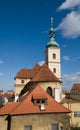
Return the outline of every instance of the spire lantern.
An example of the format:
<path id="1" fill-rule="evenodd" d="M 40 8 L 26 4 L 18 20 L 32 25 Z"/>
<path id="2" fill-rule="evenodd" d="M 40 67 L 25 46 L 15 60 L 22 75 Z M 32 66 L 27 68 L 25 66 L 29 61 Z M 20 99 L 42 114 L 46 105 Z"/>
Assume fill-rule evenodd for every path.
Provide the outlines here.
<path id="1" fill-rule="evenodd" d="M 55 38 L 55 34 L 53 26 L 53 18 L 52 16 L 50 20 L 52 21 L 50 21 L 51 23 L 50 33 L 49 31 L 50 35 L 50 41 L 48 42 L 46 47 L 59 47 L 58 43 L 56 42 L 54 38 Z"/>

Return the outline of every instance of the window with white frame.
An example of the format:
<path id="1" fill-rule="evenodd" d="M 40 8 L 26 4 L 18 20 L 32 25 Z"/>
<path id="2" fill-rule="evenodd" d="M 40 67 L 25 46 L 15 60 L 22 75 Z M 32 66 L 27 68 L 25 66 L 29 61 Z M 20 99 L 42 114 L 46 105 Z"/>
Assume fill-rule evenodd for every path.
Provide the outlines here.
<path id="1" fill-rule="evenodd" d="M 32 126 L 30 125 L 28 126 L 24 126 L 24 130 L 32 130 Z"/>

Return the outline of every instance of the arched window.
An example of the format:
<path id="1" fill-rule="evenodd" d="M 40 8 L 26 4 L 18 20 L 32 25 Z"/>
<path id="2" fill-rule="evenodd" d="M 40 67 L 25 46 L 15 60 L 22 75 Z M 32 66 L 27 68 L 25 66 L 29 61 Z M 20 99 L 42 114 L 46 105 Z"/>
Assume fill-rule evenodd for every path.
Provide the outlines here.
<path id="1" fill-rule="evenodd" d="M 47 93 L 52 96 L 52 88 L 50 87 L 47 88 Z"/>
<path id="2" fill-rule="evenodd" d="M 56 59 L 56 55 L 57 54 L 53 53 L 53 59 Z"/>
<path id="3" fill-rule="evenodd" d="M 56 73 L 56 68 L 53 68 L 53 73 Z"/>

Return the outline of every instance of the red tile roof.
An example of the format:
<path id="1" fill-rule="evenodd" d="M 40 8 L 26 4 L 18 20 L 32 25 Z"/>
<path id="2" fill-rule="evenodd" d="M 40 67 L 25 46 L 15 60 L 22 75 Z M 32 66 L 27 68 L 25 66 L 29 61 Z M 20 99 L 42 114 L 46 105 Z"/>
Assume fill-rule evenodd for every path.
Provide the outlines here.
<path id="1" fill-rule="evenodd" d="M 56 81 L 61 82 L 51 71 L 46 64 L 42 64 L 44 65 L 40 67 L 42 68 L 39 69 L 39 71 L 37 71 L 36 75 L 33 77 L 31 81 L 35 82 L 36 80 L 36 82 L 39 81 L 37 82 L 41 81 L 45 82 L 43 81 Z"/>
<path id="2" fill-rule="evenodd" d="M 78 89 L 80 89 L 80 84 L 79 83 L 75 83 L 74 86 Z"/>
<path id="3" fill-rule="evenodd" d="M 47 99 L 47 96 L 44 94 L 40 92 L 41 93 L 37 92 L 39 93 L 36 92 L 34 94 L 33 92 L 32 98 L 35 99 Z"/>
<path id="4" fill-rule="evenodd" d="M 33 68 L 34 69 L 21 69 L 18 73 L 14 79 L 18 78 L 22 78 L 20 79 L 25 78 L 30 78 L 31 80 L 31 82 L 38 82 L 42 81 L 40 82 L 49 81 L 56 81 L 61 82 L 51 71 L 46 64 L 44 64 L 40 67 L 37 63 Z"/>
<path id="5" fill-rule="evenodd" d="M 0 109 L 0 115 L 6 115 L 10 114 L 10 112 L 16 108 L 20 103 L 21 102 L 8 102 L 7 104 Z"/>
<path id="6" fill-rule="evenodd" d="M 15 96 L 15 93 L 5 93 L 1 95 L 3 95 L 3 97 L 9 98 Z"/>
<path id="7" fill-rule="evenodd" d="M 14 79 L 19 78 L 23 79 L 22 78 L 24 79 L 25 78 L 33 78 L 33 77 L 38 70 L 39 70 L 40 66 L 37 64 L 31 69 L 21 69 L 17 74 Z"/>
<path id="8" fill-rule="evenodd" d="M 5 91 L 1 90 L 0 89 L 0 93 L 3 93 Z"/>
<path id="9" fill-rule="evenodd" d="M 13 115 L 29 114 L 33 114 L 44 113 L 67 113 L 71 112 L 71 111 L 63 106 L 59 103 L 55 101 L 52 97 L 45 92 L 41 87 L 37 86 L 30 92 L 29 93 L 29 94 L 25 96 L 25 99 L 20 103 L 18 102 L 9 104 L 9 102 L 7 105 L 0 109 L 0 115 L 8 114 Z M 36 105 L 32 102 L 32 96 L 35 95 L 34 97 L 36 97 L 37 94 L 37 98 L 40 97 L 47 97 L 47 104 L 45 106 L 45 110 L 43 111 L 40 110 L 40 106 Z M 15 107 L 14 105 L 15 103 Z M 45 96 L 42 96 L 43 95 Z"/>

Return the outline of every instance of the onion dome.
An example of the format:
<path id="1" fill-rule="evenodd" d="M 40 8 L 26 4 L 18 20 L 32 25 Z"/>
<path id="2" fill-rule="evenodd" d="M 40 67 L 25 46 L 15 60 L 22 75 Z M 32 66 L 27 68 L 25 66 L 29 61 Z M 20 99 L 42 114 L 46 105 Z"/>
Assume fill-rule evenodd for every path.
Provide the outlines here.
<path id="1" fill-rule="evenodd" d="M 50 39 L 46 46 L 47 48 L 50 47 L 59 47 L 58 43 L 55 41 L 55 33 L 53 27 L 53 18 L 51 16 L 51 22 L 50 35 Z"/>

